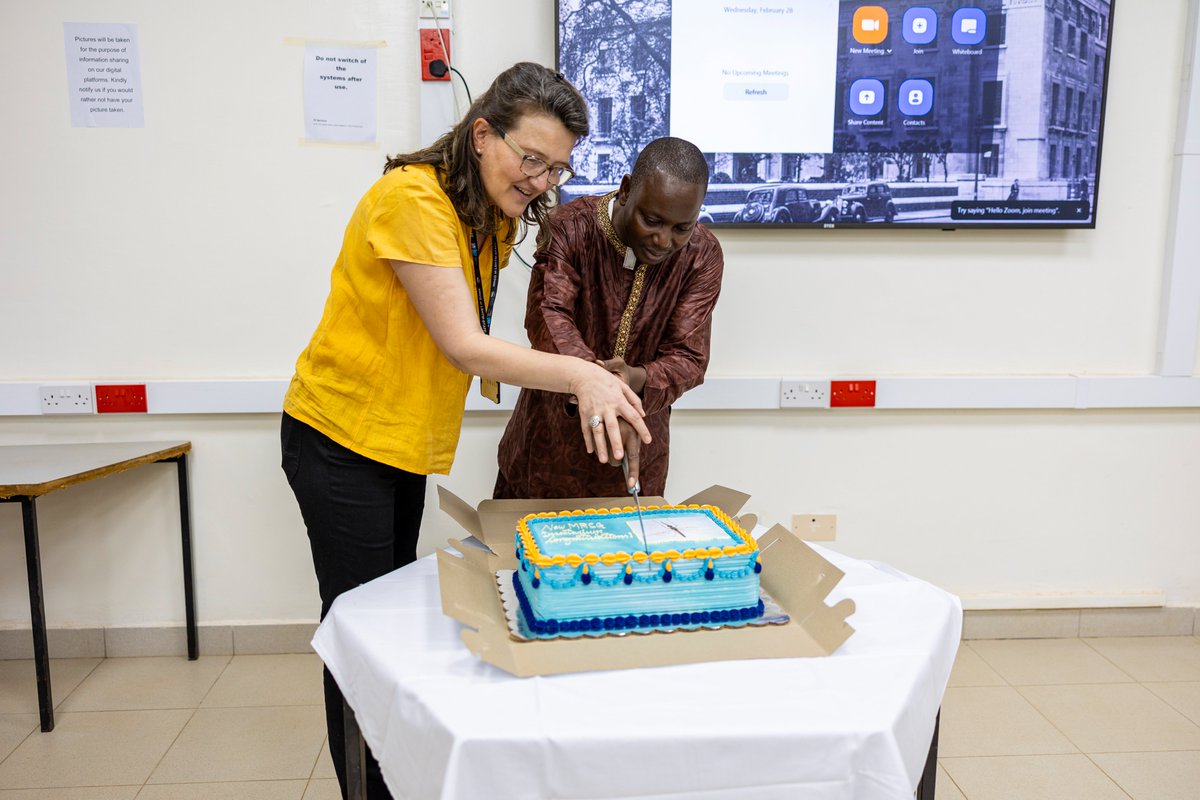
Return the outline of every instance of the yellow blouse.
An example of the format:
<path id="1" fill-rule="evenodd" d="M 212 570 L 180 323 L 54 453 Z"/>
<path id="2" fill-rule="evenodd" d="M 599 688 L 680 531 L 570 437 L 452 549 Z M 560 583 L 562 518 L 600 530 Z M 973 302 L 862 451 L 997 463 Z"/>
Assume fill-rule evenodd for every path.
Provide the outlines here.
<path id="1" fill-rule="evenodd" d="M 284 402 L 284 411 L 360 455 L 418 474 L 449 473 L 460 433 L 464 406 L 471 377 L 452 366 L 435 343 L 389 263 L 388 259 L 462 270 L 466 282 L 475 298 L 474 269 L 470 249 L 470 233 L 439 184 L 433 166 L 411 165 L 388 172 L 375 183 L 358 204 L 347 227 L 342 248 L 332 272 L 331 289 L 320 324 L 299 359 Z M 479 263 L 485 300 L 491 284 L 492 237 L 480 237 Z M 498 233 L 501 266 L 506 266 L 511 249 Z"/>

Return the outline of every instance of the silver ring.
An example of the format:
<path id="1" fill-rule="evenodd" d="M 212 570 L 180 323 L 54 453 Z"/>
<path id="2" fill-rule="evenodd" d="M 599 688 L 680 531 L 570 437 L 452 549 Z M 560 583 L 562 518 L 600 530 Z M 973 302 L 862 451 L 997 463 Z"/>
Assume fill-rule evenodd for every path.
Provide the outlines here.
<path id="1" fill-rule="evenodd" d="M 590 429 L 595 429 L 599 427 L 602 423 L 602 418 L 597 415 L 589 418 L 588 422 Z"/>

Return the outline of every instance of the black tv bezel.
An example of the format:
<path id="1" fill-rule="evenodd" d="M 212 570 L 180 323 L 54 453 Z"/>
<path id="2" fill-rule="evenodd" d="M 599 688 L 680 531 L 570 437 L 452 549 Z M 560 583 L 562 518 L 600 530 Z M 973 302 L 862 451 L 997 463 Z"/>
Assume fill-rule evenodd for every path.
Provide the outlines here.
<path id="1" fill-rule="evenodd" d="M 795 223 L 704 222 L 706 228 L 720 230 L 896 230 L 954 231 L 963 230 L 1045 230 L 1049 231 L 1072 230 L 1095 230 L 1099 217 L 1099 204 L 1110 72 L 1113 58 L 1112 45 L 1115 13 L 1118 0 L 1109 0 L 1109 9 L 1100 113 L 1098 128 L 1091 219 L 1086 221 L 1046 222 L 968 222 L 957 221 L 933 223 L 901 222 L 856 222 L 840 221 L 820 223 Z M 554 0 L 555 70 L 561 70 L 561 24 L 560 13 L 563 0 Z M 764 187 L 776 182 L 762 182 Z"/>

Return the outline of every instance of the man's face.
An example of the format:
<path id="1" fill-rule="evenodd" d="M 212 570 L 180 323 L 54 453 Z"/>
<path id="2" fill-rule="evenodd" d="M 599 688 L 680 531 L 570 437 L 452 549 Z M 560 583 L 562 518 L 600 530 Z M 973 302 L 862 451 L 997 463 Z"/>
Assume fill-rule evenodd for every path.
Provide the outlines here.
<path id="1" fill-rule="evenodd" d="M 688 183 L 656 170 L 638 185 L 633 188 L 630 176 L 625 176 L 619 189 L 613 222 L 617 235 L 626 246 L 632 249 L 639 263 L 654 265 L 664 261 L 688 242 L 694 230 L 706 189 L 703 184 Z"/>

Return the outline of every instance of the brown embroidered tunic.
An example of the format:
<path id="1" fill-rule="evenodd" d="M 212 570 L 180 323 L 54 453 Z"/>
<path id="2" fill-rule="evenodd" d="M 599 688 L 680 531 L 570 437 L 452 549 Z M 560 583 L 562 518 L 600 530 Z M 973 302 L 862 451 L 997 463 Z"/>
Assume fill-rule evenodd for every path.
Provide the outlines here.
<path id="1" fill-rule="evenodd" d="M 646 267 L 641 297 L 633 314 L 624 357 L 627 364 L 647 369 L 642 399 L 653 442 L 640 448 L 640 479 L 644 494 L 663 495 L 668 467 L 670 405 L 684 392 L 702 382 L 709 359 L 711 318 L 720 290 L 724 259 L 719 243 L 707 229 L 698 225 L 686 246 L 659 265 Z M 605 198 L 585 197 L 556 209 L 549 220 L 551 241 L 538 249 L 529 290 L 525 325 L 533 348 L 592 360 L 613 358 L 620 325 L 636 272 L 623 266 L 623 258 L 605 236 L 598 221 L 597 206 Z M 567 413 L 564 394 L 524 389 L 499 445 L 499 474 L 495 491 L 496 498 L 529 498 L 626 496 L 622 469 L 605 465 L 586 453 L 578 419 Z"/>

